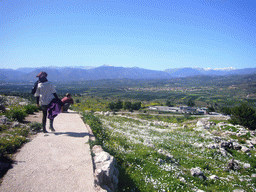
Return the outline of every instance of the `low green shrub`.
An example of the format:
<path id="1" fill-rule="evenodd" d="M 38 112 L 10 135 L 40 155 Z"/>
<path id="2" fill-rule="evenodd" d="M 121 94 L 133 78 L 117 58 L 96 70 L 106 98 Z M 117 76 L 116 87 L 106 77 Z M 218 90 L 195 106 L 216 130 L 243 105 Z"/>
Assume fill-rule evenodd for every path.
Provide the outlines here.
<path id="1" fill-rule="evenodd" d="M 1 154 L 5 154 L 14 153 L 21 145 L 27 141 L 28 140 L 24 137 L 17 135 L 10 137 L 5 137 L 1 138 L 0 143 L 0 152 Z"/>
<path id="2" fill-rule="evenodd" d="M 17 106 L 13 107 L 6 113 L 6 116 L 11 119 L 17 120 L 18 122 L 22 122 L 25 118 L 27 115 L 25 111 L 20 107 L 15 107 Z"/>
<path id="3" fill-rule="evenodd" d="M 155 115 L 143 114 L 139 114 L 138 117 L 142 119 L 149 120 L 164 121 L 164 122 L 173 123 L 182 123 L 188 120 L 192 120 L 196 118 L 194 117 L 192 117 L 188 114 L 181 116 L 161 116 Z"/>
<path id="4" fill-rule="evenodd" d="M 4 125 L 0 125 L 0 132 L 8 129 L 8 126 Z"/>
<path id="5" fill-rule="evenodd" d="M 24 109 L 25 113 L 29 114 L 33 114 L 34 112 L 38 112 L 38 107 L 34 105 L 29 104 L 29 105 L 24 106 Z"/>
<path id="6" fill-rule="evenodd" d="M 39 132 L 42 128 L 42 125 L 43 124 L 34 122 L 30 124 L 30 129 L 33 131 Z"/>
<path id="7" fill-rule="evenodd" d="M 27 142 L 26 136 L 27 137 L 29 133 L 29 129 L 28 127 L 24 127 L 22 128 L 18 127 L 16 128 L 6 129 L 0 132 L 0 154 L 4 155 L 5 156 L 12 153 L 16 152 L 16 151 L 23 143 Z"/>
<path id="8" fill-rule="evenodd" d="M 91 128 L 95 137 L 96 137 L 96 143 L 102 145 L 103 141 L 107 139 L 108 137 L 108 135 L 106 131 L 105 131 L 99 118 L 93 115 L 95 114 L 92 113 L 84 113 L 83 116 L 83 121 L 88 124 Z"/>
<path id="9" fill-rule="evenodd" d="M 238 130 L 236 127 L 230 126 L 226 126 L 222 129 L 225 130 L 235 132 L 239 131 Z"/>
<path id="10" fill-rule="evenodd" d="M 39 131 L 42 127 L 40 123 L 32 123 L 28 126 L 16 127 L 14 128 L 7 124 L 5 125 L 0 125 L 0 162 L 10 163 L 9 164 L 13 163 L 12 154 L 16 152 L 22 145 L 28 141 L 27 136 L 29 135 L 30 131 L 31 130 L 35 131 Z M 0 171 L 0 178 L 5 174 L 8 169 L 9 168 L 6 169 L 1 172 L 1 168 Z"/>

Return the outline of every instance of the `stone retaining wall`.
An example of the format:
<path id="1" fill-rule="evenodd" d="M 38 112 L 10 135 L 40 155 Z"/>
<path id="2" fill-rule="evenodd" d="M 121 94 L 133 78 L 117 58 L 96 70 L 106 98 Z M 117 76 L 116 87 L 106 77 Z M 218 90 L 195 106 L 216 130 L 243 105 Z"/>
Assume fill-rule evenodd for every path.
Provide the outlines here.
<path id="1" fill-rule="evenodd" d="M 94 145 L 92 149 L 92 157 L 94 168 L 94 174 L 96 189 L 101 192 L 105 191 L 110 192 L 115 192 L 118 186 L 118 178 L 119 172 L 117 166 L 117 164 L 115 158 L 108 153 L 104 151 L 100 145 Z M 89 125 L 86 124 L 90 137 L 90 140 L 95 141 L 95 137 Z"/>

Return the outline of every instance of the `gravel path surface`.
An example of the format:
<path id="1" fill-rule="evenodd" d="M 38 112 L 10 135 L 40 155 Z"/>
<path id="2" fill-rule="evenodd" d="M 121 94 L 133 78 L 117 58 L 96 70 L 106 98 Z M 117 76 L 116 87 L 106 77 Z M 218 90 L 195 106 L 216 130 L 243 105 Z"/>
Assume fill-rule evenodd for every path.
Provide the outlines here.
<path id="1" fill-rule="evenodd" d="M 89 134 L 87 128 L 78 114 L 74 112 L 70 112 L 68 113 L 61 113 L 55 118 L 54 123 L 55 132 L 43 133 L 38 133 L 36 137 L 31 141 L 24 145 L 15 157 L 15 163 L 12 169 L 10 169 L 4 177 L 3 182 L 0 187 L 0 191 L 7 192 L 26 192 L 30 191 L 41 192 L 91 192 L 95 191 L 94 185 L 93 166 L 90 149 L 88 142 L 89 138 Z M 40 113 L 29 117 L 25 120 L 41 122 L 41 114 Z M 49 132 L 49 124 L 47 129 Z"/>

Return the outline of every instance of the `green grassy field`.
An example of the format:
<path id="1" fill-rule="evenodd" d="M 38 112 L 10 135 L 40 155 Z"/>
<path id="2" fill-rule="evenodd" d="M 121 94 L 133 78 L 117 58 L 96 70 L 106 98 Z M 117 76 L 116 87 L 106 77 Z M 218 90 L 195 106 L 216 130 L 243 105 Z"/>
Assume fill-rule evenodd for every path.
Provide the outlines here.
<path id="1" fill-rule="evenodd" d="M 174 118 L 172 123 L 170 119 L 155 120 L 133 116 L 109 116 L 95 115 L 102 124 L 101 125 L 105 132 L 106 136 L 102 143 L 104 149 L 114 156 L 117 160 L 120 169 L 119 184 L 119 191 L 194 191 L 199 189 L 206 191 L 232 191 L 235 189 L 243 189 L 246 191 L 255 191 L 255 180 L 250 177 L 254 173 L 256 166 L 255 150 L 250 150 L 251 156 L 240 151 L 232 150 L 224 153 L 218 148 L 214 149 L 208 146 L 215 144 L 220 145 L 213 140 L 226 130 L 232 130 L 235 134 L 239 128 L 229 125 L 220 127 L 212 125 L 211 129 L 198 129 L 196 126 L 196 120 L 188 120 L 184 119 L 178 122 Z M 227 165 L 232 158 L 238 161 L 241 168 L 238 170 L 232 170 L 226 171 Z M 191 176 L 190 170 L 197 167 L 205 174 L 205 179 Z M 249 163 L 252 167 L 247 169 L 243 168 L 244 163 Z M 228 141 L 232 137 L 223 137 L 222 139 Z M 219 179 L 210 179 L 214 175 Z M 217 122 L 222 122 L 222 120 L 213 120 Z M 235 138 L 238 142 L 240 138 Z"/>

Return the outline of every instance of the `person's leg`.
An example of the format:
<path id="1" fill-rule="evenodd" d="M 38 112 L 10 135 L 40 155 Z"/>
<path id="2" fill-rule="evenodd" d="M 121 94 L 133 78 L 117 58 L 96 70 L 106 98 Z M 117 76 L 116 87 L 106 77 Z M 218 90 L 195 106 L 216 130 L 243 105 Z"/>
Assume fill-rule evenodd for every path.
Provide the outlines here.
<path id="1" fill-rule="evenodd" d="M 53 133 L 55 130 L 53 127 L 53 120 L 55 119 L 50 119 L 50 129 Z"/>
<path id="2" fill-rule="evenodd" d="M 67 112 L 68 109 L 70 105 L 70 103 L 65 103 L 63 107 L 63 112 Z"/>
<path id="3" fill-rule="evenodd" d="M 43 117 L 42 117 L 43 131 L 45 133 L 47 133 L 46 128 L 46 124 L 47 110 L 47 106 L 45 105 L 42 106 Z"/>

